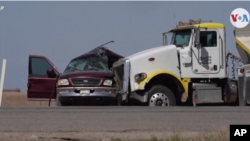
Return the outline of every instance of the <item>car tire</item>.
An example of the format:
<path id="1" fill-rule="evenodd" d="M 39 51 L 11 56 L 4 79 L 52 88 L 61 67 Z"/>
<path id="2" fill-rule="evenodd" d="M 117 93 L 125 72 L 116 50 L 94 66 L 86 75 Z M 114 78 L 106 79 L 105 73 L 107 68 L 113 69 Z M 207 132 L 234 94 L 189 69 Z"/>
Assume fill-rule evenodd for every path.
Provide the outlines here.
<path id="1" fill-rule="evenodd" d="M 56 106 L 62 106 L 62 104 L 58 97 L 56 97 Z"/>
<path id="2" fill-rule="evenodd" d="M 68 103 L 59 101 L 61 100 L 56 100 L 56 106 L 70 106 L 72 104 Z"/>
<path id="3" fill-rule="evenodd" d="M 148 106 L 176 106 L 176 99 L 174 94 L 168 87 L 160 85 L 156 85 L 152 87 L 148 92 Z"/>
<path id="4" fill-rule="evenodd" d="M 56 106 L 68 106 L 69 104 L 65 102 L 62 102 L 60 101 L 58 95 L 56 98 Z"/>

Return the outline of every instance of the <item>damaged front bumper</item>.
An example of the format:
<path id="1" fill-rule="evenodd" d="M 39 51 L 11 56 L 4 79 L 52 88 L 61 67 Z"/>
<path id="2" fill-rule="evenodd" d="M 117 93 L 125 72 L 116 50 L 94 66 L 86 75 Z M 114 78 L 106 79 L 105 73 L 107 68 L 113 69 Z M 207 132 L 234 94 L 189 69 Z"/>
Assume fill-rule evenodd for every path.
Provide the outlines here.
<path id="1" fill-rule="evenodd" d="M 105 87 L 62 87 L 60 88 L 61 87 L 57 88 L 57 94 L 60 102 L 73 102 L 90 103 L 94 100 L 95 101 L 105 101 L 103 102 L 110 101 L 114 101 L 117 97 L 117 92 L 115 88 Z M 88 90 L 91 92 L 86 94 L 81 94 L 80 91 L 83 90 Z"/>

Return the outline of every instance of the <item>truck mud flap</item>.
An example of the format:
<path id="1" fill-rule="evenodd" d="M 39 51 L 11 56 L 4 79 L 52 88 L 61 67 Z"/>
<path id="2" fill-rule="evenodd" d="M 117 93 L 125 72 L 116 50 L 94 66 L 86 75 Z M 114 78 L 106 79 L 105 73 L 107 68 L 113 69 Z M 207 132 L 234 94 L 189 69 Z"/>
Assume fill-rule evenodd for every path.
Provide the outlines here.
<path id="1" fill-rule="evenodd" d="M 250 68 L 249 66 L 245 66 L 244 68 L 244 72 L 243 76 L 239 76 L 238 79 L 238 94 L 239 106 L 248 106 L 246 105 L 250 104 Z"/>
<path id="2" fill-rule="evenodd" d="M 238 79 L 238 96 L 239 106 L 245 106 L 244 93 L 244 77 L 243 76 L 239 76 Z"/>
<path id="3" fill-rule="evenodd" d="M 244 87 L 245 91 L 244 95 L 245 99 L 245 102 L 246 104 L 250 104 L 250 70 L 247 70 L 245 74 L 245 89 Z"/>

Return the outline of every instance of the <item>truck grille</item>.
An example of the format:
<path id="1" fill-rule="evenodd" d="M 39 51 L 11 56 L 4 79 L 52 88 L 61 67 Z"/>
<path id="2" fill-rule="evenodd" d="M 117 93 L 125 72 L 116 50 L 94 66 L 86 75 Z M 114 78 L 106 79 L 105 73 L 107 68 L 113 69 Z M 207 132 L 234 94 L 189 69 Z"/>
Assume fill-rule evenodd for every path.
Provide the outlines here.
<path id="1" fill-rule="evenodd" d="M 80 84 L 89 85 L 99 85 L 101 81 L 101 79 L 97 79 L 87 78 L 76 78 L 72 79 L 73 86 L 74 85 L 82 85 Z"/>
<path id="2" fill-rule="evenodd" d="M 123 89 L 123 81 L 124 77 L 123 79 L 124 73 L 124 64 L 119 66 L 115 68 L 114 67 L 114 71 L 116 74 L 117 77 L 116 80 L 117 85 L 118 83 L 119 89 Z"/>

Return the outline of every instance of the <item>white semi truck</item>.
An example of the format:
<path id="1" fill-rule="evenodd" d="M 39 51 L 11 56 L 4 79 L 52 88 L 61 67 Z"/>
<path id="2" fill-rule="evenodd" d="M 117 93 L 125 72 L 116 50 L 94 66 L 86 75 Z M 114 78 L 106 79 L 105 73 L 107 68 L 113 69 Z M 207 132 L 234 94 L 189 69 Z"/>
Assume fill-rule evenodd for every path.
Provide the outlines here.
<path id="1" fill-rule="evenodd" d="M 116 61 L 113 65 L 113 70 L 119 94 L 119 104 L 125 103 L 129 104 L 137 102 L 151 106 L 173 106 L 185 104 L 193 104 L 191 105 L 203 104 L 224 103 L 235 104 L 243 106 L 250 104 L 250 64 L 250 51 L 250 23 L 247 27 L 240 29 L 235 29 L 235 34 L 236 47 L 241 57 L 240 59 L 231 54 L 226 52 L 226 34 L 225 25 L 221 23 L 205 22 L 191 20 L 187 23 L 179 22 L 179 25 L 175 28 L 167 32 L 163 33 L 163 46 L 152 48 L 132 55 Z M 244 66 L 240 68 L 235 68 L 238 73 L 238 79 L 233 79 L 228 77 L 228 62 L 229 57 L 243 62 Z"/>

